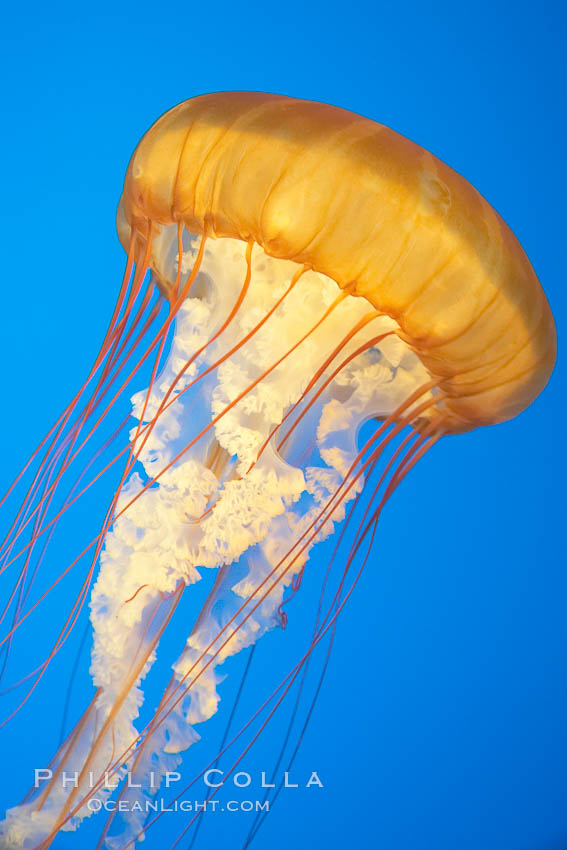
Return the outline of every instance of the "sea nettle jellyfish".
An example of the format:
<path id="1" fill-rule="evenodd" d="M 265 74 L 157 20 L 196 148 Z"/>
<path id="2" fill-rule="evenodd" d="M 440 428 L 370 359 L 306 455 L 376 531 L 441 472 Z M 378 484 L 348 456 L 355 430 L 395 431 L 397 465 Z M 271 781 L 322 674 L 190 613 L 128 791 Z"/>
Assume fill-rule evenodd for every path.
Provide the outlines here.
<path id="1" fill-rule="evenodd" d="M 96 692 L 87 710 L 52 758 L 49 779 L 8 812 L 2 827 L 2 847 L 48 848 L 60 830 L 74 830 L 129 772 L 118 793 L 124 809 L 101 823 L 100 847 L 132 847 L 157 816 L 146 813 L 168 774 L 179 766 L 182 753 L 207 732 L 203 723 L 218 710 L 219 665 L 286 621 L 290 600 L 300 589 L 312 547 L 336 531 L 338 539 L 322 582 L 338 575 L 329 604 L 319 611 L 310 643 L 279 687 L 224 744 L 233 749 L 235 770 L 321 642 L 329 637 L 369 555 L 382 507 L 413 466 L 442 437 L 510 419 L 530 404 L 547 382 L 555 359 L 555 325 L 542 289 L 520 245 L 501 218 L 465 180 L 425 150 L 376 122 L 328 105 L 261 93 L 222 93 L 193 98 L 163 115 L 141 140 L 129 164 L 118 212 L 118 235 L 129 257 L 117 304 L 99 354 L 84 385 L 55 424 L 13 487 L 26 489 L 2 550 L 2 570 L 14 570 L 14 585 L 2 611 L 4 655 L 51 591 L 87 551 L 90 568 L 40 666 L 22 677 L 23 705 L 66 641 L 88 597 L 93 634 L 91 670 Z M 61 518 L 97 477 L 90 457 L 71 488 L 64 485 L 123 393 L 134 391 L 129 435 L 108 464 L 122 463 L 122 474 L 98 535 L 34 597 L 43 554 Z M 217 573 L 160 702 L 148 723 L 139 723 L 143 681 L 180 599 L 200 577 L 204 567 Z M 146 390 L 134 383 L 145 365 L 151 372 Z M 63 773 L 79 776 L 76 784 L 59 782 Z M 188 815 L 184 835 L 198 815 Z"/>

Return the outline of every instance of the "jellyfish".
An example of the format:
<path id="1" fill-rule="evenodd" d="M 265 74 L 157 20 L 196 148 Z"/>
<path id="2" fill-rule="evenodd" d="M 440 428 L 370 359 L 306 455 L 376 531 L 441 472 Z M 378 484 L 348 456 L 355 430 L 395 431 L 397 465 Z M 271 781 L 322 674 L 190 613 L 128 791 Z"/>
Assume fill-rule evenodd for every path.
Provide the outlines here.
<path id="1" fill-rule="evenodd" d="M 113 793 L 127 805 L 105 818 L 98 846 L 121 850 L 141 840 L 154 819 L 146 808 L 219 707 L 223 664 L 273 629 L 285 627 L 291 600 L 299 591 L 312 549 L 334 534 L 337 541 L 327 569 L 338 571 L 337 591 L 317 621 L 312 640 L 267 709 L 267 723 L 286 690 L 335 623 L 372 551 L 378 520 L 387 501 L 413 467 L 442 437 L 509 420 L 529 405 L 547 383 L 555 360 L 555 325 L 542 288 L 522 248 L 502 219 L 469 183 L 426 150 L 376 122 L 330 105 L 257 92 L 228 92 L 191 98 L 163 115 L 142 138 L 129 163 L 117 216 L 118 235 L 127 255 L 125 274 L 108 330 L 89 375 L 8 492 L 25 487 L 21 503 L 2 546 L 2 572 L 14 572 L 14 586 L 2 608 L 4 656 L 24 628 L 32 628 L 34 612 L 86 552 L 88 567 L 79 593 L 38 668 L 21 677 L 25 703 L 69 637 L 84 606 L 90 605 L 94 697 L 49 764 L 49 779 L 9 810 L 0 828 L 2 847 L 47 849 L 61 830 L 77 830 Z M 61 518 L 96 480 L 88 448 L 122 395 L 131 394 L 131 419 L 104 444 L 119 447 L 111 462 L 122 469 L 99 532 L 35 599 L 33 590 L 45 552 Z M 150 722 L 139 724 L 144 681 L 159 652 L 159 643 L 178 606 L 208 569 L 216 576 Z M 65 489 L 69 468 L 82 469 L 73 485 Z M 75 784 L 58 781 L 63 774 L 78 776 Z M 145 367 L 149 375 L 145 389 L 138 381 Z"/>

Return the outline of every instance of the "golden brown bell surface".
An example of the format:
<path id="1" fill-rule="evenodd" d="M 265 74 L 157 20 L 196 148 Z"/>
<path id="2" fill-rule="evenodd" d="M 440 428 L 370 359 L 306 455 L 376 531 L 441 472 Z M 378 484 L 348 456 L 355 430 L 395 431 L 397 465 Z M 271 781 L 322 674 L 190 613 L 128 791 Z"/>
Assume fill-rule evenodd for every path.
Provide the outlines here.
<path id="1" fill-rule="evenodd" d="M 502 219 L 467 181 L 427 151 L 379 123 L 332 106 L 262 93 L 230 92 L 198 96 L 179 105 L 160 118 L 142 138 L 128 167 L 120 210 L 130 225 L 144 237 L 150 223 L 166 225 L 182 221 L 190 232 L 256 241 L 271 255 L 309 265 L 366 299 L 398 323 L 401 337 L 411 345 L 434 378 L 440 380 L 448 432 L 506 420 L 521 411 L 538 395 L 552 372 L 556 349 L 555 326 L 547 300 L 522 247 Z"/>

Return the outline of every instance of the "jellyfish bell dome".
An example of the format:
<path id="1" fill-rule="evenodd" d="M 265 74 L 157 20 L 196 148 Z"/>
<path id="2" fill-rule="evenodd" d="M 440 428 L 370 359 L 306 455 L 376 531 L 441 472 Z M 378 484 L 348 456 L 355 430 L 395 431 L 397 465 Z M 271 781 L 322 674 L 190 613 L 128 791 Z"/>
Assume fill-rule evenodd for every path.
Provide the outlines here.
<path id="1" fill-rule="evenodd" d="M 118 214 L 118 231 L 127 250 L 132 226 L 137 231 L 140 253 L 150 227 L 156 228 L 151 264 L 167 292 L 176 274 L 164 266 L 159 246 L 169 229 L 181 223 L 189 232 L 255 242 L 270 256 L 310 266 L 396 321 L 399 336 L 417 354 L 440 389 L 439 406 L 430 416 L 444 411 L 444 431 L 458 431 L 508 420 L 527 406 L 543 388 L 553 368 L 556 346 L 554 322 L 546 297 L 523 249 L 504 221 L 466 180 L 427 151 L 383 125 L 334 106 L 263 93 L 228 92 L 195 97 L 175 107 L 159 119 L 143 137 L 130 162 Z"/>

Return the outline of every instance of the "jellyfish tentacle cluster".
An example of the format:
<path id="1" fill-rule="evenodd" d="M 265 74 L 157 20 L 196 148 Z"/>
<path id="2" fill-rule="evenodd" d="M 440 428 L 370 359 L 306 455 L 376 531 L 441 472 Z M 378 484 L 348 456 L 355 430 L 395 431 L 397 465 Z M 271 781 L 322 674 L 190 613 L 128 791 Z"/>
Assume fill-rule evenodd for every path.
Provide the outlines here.
<path id="1" fill-rule="evenodd" d="M 71 749 L 63 748 L 61 768 L 84 775 L 84 789 L 66 789 L 56 783 L 37 816 L 32 803 L 8 813 L 6 835 L 53 829 L 66 806 L 88 798 L 92 776 L 101 776 L 122 752 L 133 755 L 131 744 L 139 736 L 135 724 L 143 698 L 142 681 L 155 659 L 158 633 L 174 602 L 176 591 L 199 580 L 203 568 L 219 570 L 219 577 L 173 670 L 178 696 L 136 756 L 136 777 L 143 787 L 126 789 L 129 800 L 157 792 L 161 777 L 179 765 L 181 753 L 201 737 L 195 727 L 217 711 L 221 663 L 281 623 L 280 607 L 293 578 L 303 569 L 311 547 L 331 534 L 336 523 L 344 518 L 345 504 L 362 490 L 363 476 L 342 496 L 303 550 L 294 552 L 294 543 L 307 533 L 357 461 L 357 430 L 368 418 L 385 418 L 429 379 L 420 361 L 397 336 L 394 321 L 369 309 L 365 300 L 342 293 L 332 280 L 311 270 L 298 275 L 298 264 L 273 260 L 257 245 L 252 251 L 250 283 L 241 305 L 221 335 L 217 333 L 240 294 L 247 267 L 246 244 L 235 239 L 208 240 L 195 283 L 178 312 L 170 353 L 152 388 L 133 396 L 133 416 L 145 420 L 130 430 L 140 465 L 125 482 L 116 506 L 118 517 L 106 536 L 90 604 L 94 635 L 91 670 L 98 697 Z M 125 841 L 142 830 L 144 818 L 133 804 L 119 840 Z M 196 237 L 181 258 L 184 277 L 194 265 L 199 241 Z M 74 829 L 90 811 L 84 804 L 61 828 Z M 284 434 L 274 430 L 291 410 Z M 120 846 L 117 836 L 107 836 L 108 846 Z M 202 352 L 189 368 L 184 368 L 198 350 Z M 87 743 L 94 738 L 97 746 L 91 754 Z M 111 794 L 111 788 L 97 791 L 98 797 Z M 163 262 L 178 262 L 172 252 Z M 142 428 L 153 421 L 149 437 Z"/>

